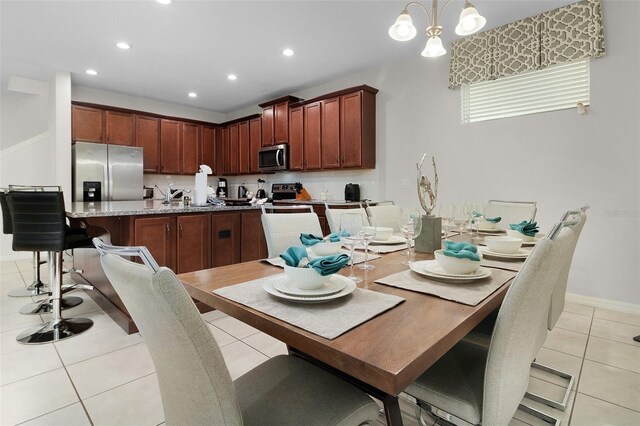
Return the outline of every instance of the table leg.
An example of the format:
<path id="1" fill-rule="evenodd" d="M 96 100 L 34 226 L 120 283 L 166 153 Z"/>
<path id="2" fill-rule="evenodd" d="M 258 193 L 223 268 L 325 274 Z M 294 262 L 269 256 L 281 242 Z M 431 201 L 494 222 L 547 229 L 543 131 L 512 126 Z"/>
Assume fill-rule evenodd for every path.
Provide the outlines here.
<path id="1" fill-rule="evenodd" d="M 334 374 L 346 381 L 356 386 L 365 392 L 383 403 L 387 424 L 389 426 L 402 426 L 403 422 L 399 405 L 398 397 L 394 395 L 390 395 L 383 391 L 361 381 L 341 371 L 298 350 L 290 346 L 286 346 L 290 355 L 297 356 Z"/>

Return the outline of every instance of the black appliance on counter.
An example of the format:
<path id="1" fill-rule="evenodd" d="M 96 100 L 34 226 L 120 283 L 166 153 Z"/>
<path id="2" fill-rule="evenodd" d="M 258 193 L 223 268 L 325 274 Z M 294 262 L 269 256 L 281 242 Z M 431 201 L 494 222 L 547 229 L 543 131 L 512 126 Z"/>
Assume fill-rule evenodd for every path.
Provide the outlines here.
<path id="1" fill-rule="evenodd" d="M 355 184 L 349 183 L 345 186 L 345 201 L 354 202 L 360 201 L 360 188 L 359 184 Z"/>
<path id="2" fill-rule="evenodd" d="M 303 186 L 299 183 L 273 183 L 272 186 L 272 197 L 273 201 L 280 200 L 295 200 L 298 192 L 298 186 Z"/>
<path id="3" fill-rule="evenodd" d="M 228 192 L 227 179 L 225 178 L 219 178 L 217 190 L 216 188 L 216 197 L 219 198 L 227 198 L 228 196 Z"/>

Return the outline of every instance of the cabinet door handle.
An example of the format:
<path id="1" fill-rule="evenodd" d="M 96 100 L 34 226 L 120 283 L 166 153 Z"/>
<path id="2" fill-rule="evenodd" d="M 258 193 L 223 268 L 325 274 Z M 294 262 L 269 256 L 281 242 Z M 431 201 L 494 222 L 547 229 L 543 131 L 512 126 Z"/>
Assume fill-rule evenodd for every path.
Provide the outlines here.
<path id="1" fill-rule="evenodd" d="M 343 154 L 341 158 L 342 163 L 346 162 L 345 161 L 345 157 Z"/>
<path id="2" fill-rule="evenodd" d="M 183 224 L 180 224 L 179 226 L 180 238 L 184 237 L 183 236 Z"/>
<path id="3" fill-rule="evenodd" d="M 339 155 L 336 155 L 336 164 L 339 164 Z"/>
<path id="4" fill-rule="evenodd" d="M 168 222 L 166 225 L 166 239 L 169 240 L 170 238 L 170 226 Z"/>

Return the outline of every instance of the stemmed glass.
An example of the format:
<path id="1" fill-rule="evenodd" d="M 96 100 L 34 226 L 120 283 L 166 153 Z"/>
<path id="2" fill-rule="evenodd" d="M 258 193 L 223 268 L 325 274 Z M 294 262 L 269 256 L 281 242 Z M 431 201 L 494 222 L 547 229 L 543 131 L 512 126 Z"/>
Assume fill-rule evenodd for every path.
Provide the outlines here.
<path id="1" fill-rule="evenodd" d="M 366 270 L 374 269 L 376 266 L 368 264 L 368 247 L 370 242 L 374 239 L 376 234 L 375 221 L 373 218 L 369 218 L 370 226 L 363 226 L 360 231 L 360 235 L 364 244 L 365 250 L 365 259 L 364 263 L 357 266 L 361 269 Z"/>
<path id="2" fill-rule="evenodd" d="M 407 241 L 407 248 L 408 256 L 407 260 L 402 262 L 403 265 L 410 265 L 413 260 L 412 240 L 420 234 L 422 225 L 422 217 L 421 211 L 416 208 L 403 208 L 401 214 L 399 222 L 399 227 L 401 232 L 405 237 Z"/>
<path id="3" fill-rule="evenodd" d="M 467 216 L 464 204 L 455 204 L 454 207 L 454 212 L 453 219 L 454 223 L 461 233 L 464 233 L 465 225 L 467 221 Z"/>
<path id="4" fill-rule="evenodd" d="M 356 282 L 361 282 L 362 278 L 355 276 L 353 267 L 354 257 L 354 250 L 356 245 L 359 244 L 362 238 L 360 232 L 363 226 L 363 221 L 360 214 L 348 213 L 343 213 L 340 219 L 340 239 L 342 243 L 350 248 L 350 275 L 347 277 Z"/>
<path id="5" fill-rule="evenodd" d="M 439 209 L 439 214 L 445 227 L 445 234 L 444 239 L 448 238 L 448 234 L 449 226 L 453 220 L 454 214 L 454 206 L 451 204 L 442 204 Z"/>
<path id="6" fill-rule="evenodd" d="M 471 203 L 472 229 L 476 230 L 475 231 L 475 235 L 471 238 L 474 240 L 480 240 L 479 231 L 480 224 L 485 220 L 486 208 L 484 203 L 475 202 Z"/>

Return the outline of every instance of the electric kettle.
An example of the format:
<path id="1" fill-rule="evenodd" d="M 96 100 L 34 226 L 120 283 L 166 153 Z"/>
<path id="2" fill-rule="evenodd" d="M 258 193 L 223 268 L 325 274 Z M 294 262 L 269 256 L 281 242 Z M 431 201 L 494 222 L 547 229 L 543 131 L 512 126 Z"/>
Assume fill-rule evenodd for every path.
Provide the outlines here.
<path id="1" fill-rule="evenodd" d="M 360 201 L 360 189 L 359 184 L 355 184 L 349 183 L 345 186 L 345 201 L 354 202 Z"/>

